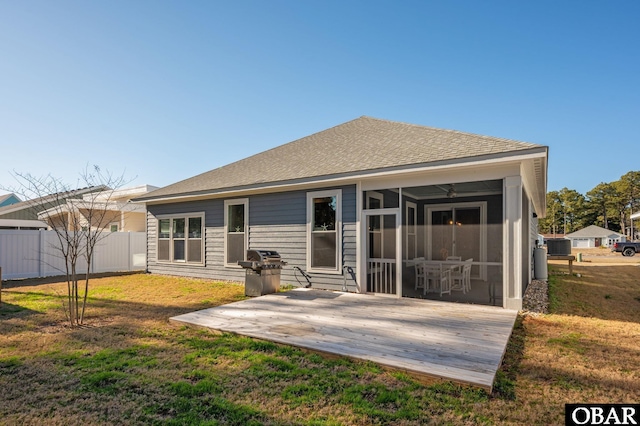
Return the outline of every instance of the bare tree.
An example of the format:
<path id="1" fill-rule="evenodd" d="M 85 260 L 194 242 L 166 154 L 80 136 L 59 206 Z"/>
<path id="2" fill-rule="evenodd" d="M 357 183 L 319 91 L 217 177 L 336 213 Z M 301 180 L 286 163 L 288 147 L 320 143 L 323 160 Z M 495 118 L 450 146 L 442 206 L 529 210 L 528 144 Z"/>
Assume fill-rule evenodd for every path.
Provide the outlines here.
<path id="1" fill-rule="evenodd" d="M 83 325 L 88 296 L 91 267 L 95 246 L 101 240 L 109 234 L 102 231 L 121 214 L 109 209 L 109 204 L 112 200 L 114 192 L 126 183 L 123 175 L 116 176 L 109 172 L 103 172 L 97 165 L 92 168 L 88 167 L 82 172 L 74 189 L 65 184 L 61 180 L 49 175 L 39 177 L 29 174 L 14 172 L 14 176 L 19 184 L 18 188 L 12 188 L 11 192 L 18 193 L 28 202 L 33 215 L 42 221 L 46 222 L 55 233 L 57 241 L 53 248 L 64 262 L 64 272 L 67 282 L 67 293 L 65 311 L 71 326 Z"/>

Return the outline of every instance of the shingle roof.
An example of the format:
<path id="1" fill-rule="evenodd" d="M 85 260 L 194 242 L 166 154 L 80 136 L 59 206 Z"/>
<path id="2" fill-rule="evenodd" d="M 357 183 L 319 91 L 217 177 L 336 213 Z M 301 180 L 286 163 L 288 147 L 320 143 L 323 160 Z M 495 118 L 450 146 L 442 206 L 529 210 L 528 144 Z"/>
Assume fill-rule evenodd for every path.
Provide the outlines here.
<path id="1" fill-rule="evenodd" d="M 539 145 L 511 140 L 378 119 L 364 116 L 353 120 L 196 176 L 162 188 L 139 198 L 139 200 L 148 200 L 179 195 L 193 195 L 284 182 L 353 174 L 360 172 L 390 169 L 467 158 L 497 155 L 546 147 Z"/>
<path id="2" fill-rule="evenodd" d="M 567 238 L 588 238 L 592 237 L 597 238 L 604 238 L 608 237 L 612 235 L 622 235 L 618 233 L 595 225 L 591 225 L 587 227 L 572 233 L 566 235 Z"/>

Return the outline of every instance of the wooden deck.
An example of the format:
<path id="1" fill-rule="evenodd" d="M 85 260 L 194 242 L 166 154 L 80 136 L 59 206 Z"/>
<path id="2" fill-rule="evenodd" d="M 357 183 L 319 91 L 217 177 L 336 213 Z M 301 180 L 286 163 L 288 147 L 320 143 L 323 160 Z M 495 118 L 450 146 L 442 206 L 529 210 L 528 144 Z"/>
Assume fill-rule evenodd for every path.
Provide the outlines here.
<path id="1" fill-rule="evenodd" d="M 171 322 L 193 325 L 291 345 L 315 351 L 371 361 L 387 367 L 406 371 L 410 373 L 475 385 L 490 391 L 518 312 L 494 307 L 403 298 L 399 299 L 387 297 L 303 289 L 273 294 L 173 317 Z"/>

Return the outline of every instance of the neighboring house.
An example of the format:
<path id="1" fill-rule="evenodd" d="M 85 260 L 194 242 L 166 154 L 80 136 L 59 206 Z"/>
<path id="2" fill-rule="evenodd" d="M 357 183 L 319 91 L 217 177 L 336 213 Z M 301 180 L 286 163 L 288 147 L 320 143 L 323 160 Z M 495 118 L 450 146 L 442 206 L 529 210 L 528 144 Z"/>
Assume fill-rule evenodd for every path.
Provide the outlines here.
<path id="1" fill-rule="evenodd" d="M 159 188 L 148 184 L 139 186 L 114 190 L 108 189 L 84 195 L 81 199 L 68 199 L 66 204 L 43 211 L 38 214 L 40 220 L 46 221 L 52 226 L 63 223 L 71 230 L 75 224 L 82 227 L 90 227 L 95 230 L 105 230 L 111 232 L 146 232 L 146 210 L 144 204 L 131 202 L 132 198 L 139 197 Z M 68 220 L 68 216 L 73 216 L 76 220 Z"/>
<path id="2" fill-rule="evenodd" d="M 615 232 L 595 225 L 592 225 L 572 233 L 566 235 L 565 238 L 571 240 L 571 246 L 576 248 L 610 247 L 616 242 L 624 242 L 627 238 L 623 235 Z"/>
<path id="3" fill-rule="evenodd" d="M 18 203 L 22 200 L 14 194 L 12 193 L 8 194 L 0 195 L 0 207 L 4 207 L 10 205 Z"/>
<path id="4" fill-rule="evenodd" d="M 537 218 L 546 215 L 547 146 L 371 118 L 362 117 L 168 186 L 133 200 L 147 203 L 148 271 L 154 273 L 242 281 L 246 272 L 237 265 L 249 248 L 277 250 L 289 265 L 282 272 L 283 283 L 306 283 L 296 266 L 308 274 L 314 288 L 392 295 L 399 297 L 422 297 L 475 303 L 496 304 L 511 309 L 521 309 L 523 292 L 532 278 L 532 255 L 537 239 Z M 473 260 L 471 291 L 449 296 L 416 291 L 416 258 L 444 259 L 449 255 Z"/>
<path id="5" fill-rule="evenodd" d="M 42 211 L 53 208 L 57 206 L 65 203 L 70 199 L 78 199 L 87 194 L 98 191 L 102 191 L 107 187 L 101 186 L 94 186 L 70 191 L 53 194 L 35 199 L 23 201 L 2 207 L 0 207 L 0 219 L 36 220 L 38 220 L 38 214 Z"/>

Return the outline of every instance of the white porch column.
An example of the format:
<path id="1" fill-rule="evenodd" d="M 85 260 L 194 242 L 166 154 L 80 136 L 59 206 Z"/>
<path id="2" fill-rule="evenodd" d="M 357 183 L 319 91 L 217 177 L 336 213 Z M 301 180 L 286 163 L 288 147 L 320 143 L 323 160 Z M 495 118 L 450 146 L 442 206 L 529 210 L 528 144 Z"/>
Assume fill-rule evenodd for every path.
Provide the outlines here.
<path id="1" fill-rule="evenodd" d="M 522 180 L 521 176 L 510 176 L 505 178 L 504 183 L 504 245 L 503 268 L 504 273 L 503 280 L 504 308 L 519 310 L 522 308 L 522 291 L 523 287 L 522 278 L 522 213 Z"/>

